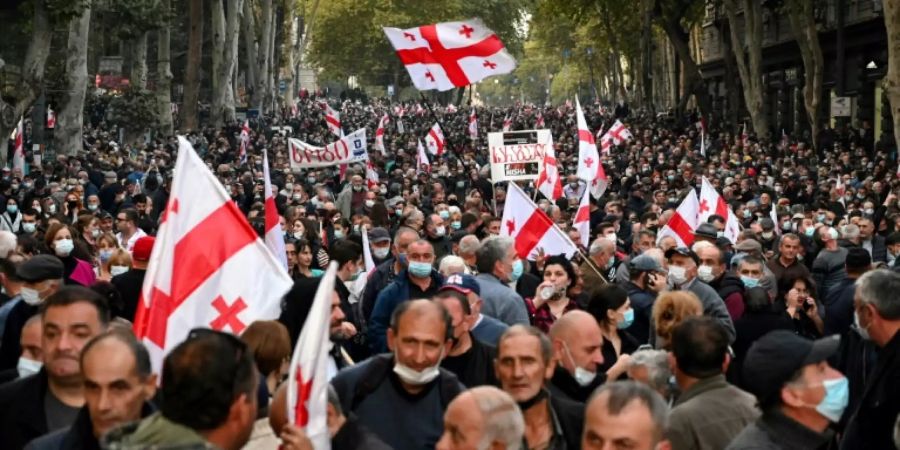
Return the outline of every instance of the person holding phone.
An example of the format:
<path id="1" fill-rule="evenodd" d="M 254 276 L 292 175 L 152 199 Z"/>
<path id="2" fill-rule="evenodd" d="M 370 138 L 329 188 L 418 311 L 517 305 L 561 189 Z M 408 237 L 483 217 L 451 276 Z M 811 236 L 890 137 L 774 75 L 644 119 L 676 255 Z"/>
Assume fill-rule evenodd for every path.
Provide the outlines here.
<path id="1" fill-rule="evenodd" d="M 632 259 L 628 264 L 630 281 L 625 285 L 634 313 L 634 318 L 632 324 L 624 330 L 637 340 L 638 344 L 648 344 L 650 340 L 652 307 L 659 292 L 667 287 L 665 271 L 662 266 L 661 261 L 663 257 L 661 250 L 653 248 Z"/>
<path id="2" fill-rule="evenodd" d="M 787 315 L 793 320 L 795 332 L 801 336 L 813 339 L 822 337 L 824 332 L 824 323 L 820 311 L 820 305 L 816 299 L 816 285 L 807 277 L 796 277 L 786 281 L 780 291 L 784 292 L 782 301 Z"/>

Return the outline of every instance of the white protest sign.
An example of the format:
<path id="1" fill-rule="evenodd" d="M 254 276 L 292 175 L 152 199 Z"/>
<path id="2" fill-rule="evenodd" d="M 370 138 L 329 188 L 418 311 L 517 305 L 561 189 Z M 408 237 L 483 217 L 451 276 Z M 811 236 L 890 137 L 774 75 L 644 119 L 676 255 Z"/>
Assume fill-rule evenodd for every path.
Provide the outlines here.
<path id="1" fill-rule="evenodd" d="M 488 134 L 488 139 L 491 167 L 492 183 L 509 180 L 533 180 L 538 177 L 545 150 L 552 145 L 552 137 L 549 129 L 536 130 L 515 131 L 507 132 L 493 132 Z"/>
<path id="2" fill-rule="evenodd" d="M 314 146 L 294 138 L 289 139 L 289 148 L 290 162 L 292 171 L 298 171 L 304 169 L 323 167 L 354 163 L 368 160 L 365 128 L 362 128 L 348 135 L 323 147 Z"/>

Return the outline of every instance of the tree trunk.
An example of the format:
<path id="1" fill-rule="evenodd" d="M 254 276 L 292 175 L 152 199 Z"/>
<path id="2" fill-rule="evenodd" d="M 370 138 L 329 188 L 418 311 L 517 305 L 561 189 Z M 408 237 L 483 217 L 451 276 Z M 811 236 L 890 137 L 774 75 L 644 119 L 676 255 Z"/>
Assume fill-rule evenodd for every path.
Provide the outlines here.
<path id="1" fill-rule="evenodd" d="M 181 110 L 182 128 L 187 131 L 191 131 L 199 129 L 198 111 L 199 101 L 200 70 L 202 55 L 204 15 L 203 10 L 203 0 L 190 0 L 190 28 L 184 89 L 183 102 Z"/>
<path id="2" fill-rule="evenodd" d="M 643 92 L 642 103 L 648 113 L 654 111 L 652 69 L 653 53 L 652 42 L 653 38 L 652 17 L 652 1 L 648 0 L 643 0 L 642 6 L 644 10 L 642 18 L 641 55 L 641 85 Z"/>
<path id="3" fill-rule="evenodd" d="M 896 1 L 890 0 L 884 2 L 884 16 L 887 34 L 888 46 L 888 71 L 883 83 L 884 88 L 890 102 L 893 121 L 893 132 L 897 149 L 900 149 L 900 4 Z"/>
<path id="4" fill-rule="evenodd" d="M 791 25 L 799 47 L 804 66 L 804 85 L 803 94 L 805 107 L 810 126 L 813 147 L 818 149 L 818 135 L 821 127 L 820 114 L 824 73 L 824 60 L 814 16 L 814 4 L 812 0 L 789 0 L 786 5 Z"/>
<path id="5" fill-rule="evenodd" d="M 147 47 L 148 33 L 145 32 L 131 42 L 131 64 L 130 85 L 142 89 L 146 89 L 147 85 L 147 77 L 148 73 L 147 60 Z"/>
<path id="6" fill-rule="evenodd" d="M 9 105 L 0 98 L 0 108 L 2 112 L 3 123 L 0 129 L 0 158 L 5 166 L 7 158 L 7 137 L 11 134 L 18 121 L 39 96 L 42 90 L 46 61 L 49 54 L 52 37 L 52 30 L 49 23 L 46 0 L 33 0 L 32 35 L 22 68 L 21 78 L 15 90 L 17 94 L 14 105 Z"/>
<path id="7" fill-rule="evenodd" d="M 169 136 L 173 134 L 173 119 L 171 105 L 171 83 L 173 76 L 171 72 L 170 26 L 170 24 L 166 24 L 157 30 L 157 75 L 156 96 L 158 105 L 159 121 L 159 131 L 164 136 Z M 169 10 L 169 0 L 161 0 L 163 8 L 167 11 Z"/>
<path id="8" fill-rule="evenodd" d="M 91 6 L 89 2 L 81 15 L 71 20 L 69 24 L 66 62 L 67 86 L 67 100 L 60 112 L 54 134 L 59 151 L 69 155 L 76 155 L 83 145 L 83 121 L 84 101 L 88 83 L 87 62 L 87 55 L 91 17 Z"/>
<path id="9" fill-rule="evenodd" d="M 273 15 L 272 0 L 260 0 L 261 20 L 259 33 L 257 60 L 257 65 L 260 71 L 255 91 L 256 95 L 253 106 L 263 112 L 269 96 L 268 88 L 271 75 L 270 68 L 270 35 L 273 24 Z"/>
<path id="10" fill-rule="evenodd" d="M 706 85 L 699 71 L 699 67 L 693 57 L 689 43 L 689 34 L 684 28 L 681 22 L 688 8 L 691 4 L 691 0 L 681 0 L 675 14 L 661 14 L 661 0 L 656 0 L 654 6 L 654 13 L 672 45 L 677 56 L 676 60 L 683 64 L 685 95 L 681 96 L 677 104 L 676 114 L 681 117 L 691 94 L 695 97 L 698 107 L 703 115 L 711 122 L 711 103 Z M 671 87 L 673 91 L 678 92 L 679 88 L 677 84 Z"/>
<path id="11" fill-rule="evenodd" d="M 760 138 L 768 138 L 770 134 L 765 98 L 765 88 L 762 77 L 762 6 L 758 0 L 742 0 L 744 27 L 744 37 L 746 37 L 746 49 L 737 29 L 737 0 L 724 0 L 724 5 L 730 24 L 731 42 L 743 90 L 745 102 L 756 135 Z"/>
<path id="12" fill-rule="evenodd" d="M 307 37 L 315 22 L 315 20 L 320 0 L 313 0 L 312 6 L 307 11 L 304 3 L 304 8 L 299 23 L 299 35 L 295 52 L 295 68 L 296 77 L 295 90 L 299 92 L 300 86 L 300 74 L 303 67 L 306 48 L 308 41 Z M 399 92 L 398 78 L 395 76 L 395 92 Z"/>
<path id="13" fill-rule="evenodd" d="M 227 83 L 224 78 L 231 73 L 223 70 L 224 62 L 226 22 L 224 6 L 222 2 L 227 0 L 211 0 L 211 8 L 212 42 L 213 46 L 211 58 L 212 62 L 211 84 L 212 88 L 212 98 L 210 114 L 210 119 L 215 127 L 221 127 L 224 125 L 223 116 L 223 112 L 226 94 Z"/>
<path id="14" fill-rule="evenodd" d="M 222 114 L 223 123 L 234 122 L 236 119 L 234 88 L 234 82 L 238 59 L 238 49 L 240 33 L 240 17 L 243 6 L 243 0 L 228 0 L 228 10 L 226 36 L 226 40 L 223 73 L 226 83 L 224 87 L 226 90 L 225 102 Z"/>
<path id="15" fill-rule="evenodd" d="M 720 45 L 726 50 L 722 52 L 722 58 L 724 65 L 725 72 L 724 81 L 726 96 L 727 106 L 723 112 L 723 116 L 724 128 L 729 130 L 733 133 L 738 132 L 740 102 L 739 75 L 737 75 L 735 57 L 732 51 L 728 51 L 731 47 L 731 35 L 729 29 L 731 25 L 726 19 L 722 25 L 717 28 L 721 40 Z"/>
<path id="16" fill-rule="evenodd" d="M 242 39 L 245 45 L 245 78 L 244 82 L 245 92 L 245 97 L 249 105 L 255 105 L 256 93 L 255 91 L 258 83 L 257 50 L 258 45 L 257 40 L 255 17 L 252 10 L 252 4 L 251 0 L 244 0 L 243 13 L 241 20 L 241 27 Z"/>

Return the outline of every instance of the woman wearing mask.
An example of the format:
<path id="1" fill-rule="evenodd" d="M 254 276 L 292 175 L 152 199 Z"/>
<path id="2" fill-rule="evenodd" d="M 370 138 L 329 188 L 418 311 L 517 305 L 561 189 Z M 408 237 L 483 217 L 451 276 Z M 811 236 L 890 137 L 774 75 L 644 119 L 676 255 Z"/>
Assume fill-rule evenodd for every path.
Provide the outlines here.
<path id="1" fill-rule="evenodd" d="M 817 339 L 823 336 L 824 330 L 824 322 L 819 313 L 821 305 L 816 299 L 816 290 L 815 283 L 809 278 L 800 276 L 787 279 L 779 286 L 779 299 L 775 302 L 776 308 L 782 309 L 793 322 L 795 332 L 800 335 L 812 339 Z"/>
<path id="2" fill-rule="evenodd" d="M 110 273 L 110 261 L 114 251 L 120 248 L 118 241 L 112 233 L 106 233 L 101 235 L 96 239 L 97 253 L 97 263 L 95 271 L 98 279 L 105 280 L 109 280 L 112 276 Z"/>
<path id="3" fill-rule="evenodd" d="M 19 212 L 18 202 L 15 198 L 11 197 L 6 200 L 6 208 L 0 216 L 0 230 L 7 231 L 17 234 L 21 232 L 21 225 L 22 215 L 20 211 Z"/>
<path id="4" fill-rule="evenodd" d="M 620 369 L 623 364 L 627 364 L 628 358 L 622 358 L 637 350 L 639 344 L 637 340 L 625 331 L 634 322 L 634 311 L 631 307 L 626 290 L 618 285 L 608 284 L 592 293 L 587 310 L 597 321 L 603 335 L 603 342 L 601 350 L 604 362 L 598 366 L 598 372 L 607 372 L 615 366 Z M 616 375 L 623 373 L 624 369 L 615 371 Z"/>
<path id="5" fill-rule="evenodd" d="M 126 273 L 130 270 L 132 263 L 130 254 L 125 250 L 121 248 L 113 250 L 107 265 L 110 278 Z"/>
<path id="6" fill-rule="evenodd" d="M 327 252 L 321 242 L 320 226 L 318 221 L 313 219 L 308 218 L 302 220 L 305 240 L 309 243 L 313 257 L 311 267 L 319 269 L 327 268 L 328 263 L 330 259 Z"/>
<path id="7" fill-rule="evenodd" d="M 449 218 L 449 226 L 452 233 L 461 229 L 461 222 L 462 214 L 458 206 L 448 206 Z"/>
<path id="8" fill-rule="evenodd" d="M 568 292 L 574 285 L 577 277 L 571 262 L 562 255 L 557 255 L 546 258 L 543 274 L 543 282 L 537 288 L 533 298 L 525 300 L 526 305 L 532 325 L 547 333 L 554 322 L 565 313 L 574 309 L 579 309 L 575 300 L 569 297 Z"/>
<path id="9" fill-rule="evenodd" d="M 71 190 L 67 193 L 65 202 L 63 205 L 63 212 L 70 223 L 75 223 L 79 215 L 84 209 L 81 199 L 76 191 Z"/>
<path id="10" fill-rule="evenodd" d="M 76 239 L 76 244 L 82 243 L 87 246 L 92 258 L 96 253 L 96 239 L 102 234 L 99 225 L 99 219 L 90 214 L 83 214 L 78 217 L 75 227 L 78 233 Z"/>
<path id="11" fill-rule="evenodd" d="M 85 286 L 90 286 L 96 280 L 96 276 L 90 263 L 73 255 L 75 247 L 72 230 L 67 224 L 55 223 L 50 225 L 45 235 L 45 246 L 64 263 L 64 284 L 79 284 Z"/>

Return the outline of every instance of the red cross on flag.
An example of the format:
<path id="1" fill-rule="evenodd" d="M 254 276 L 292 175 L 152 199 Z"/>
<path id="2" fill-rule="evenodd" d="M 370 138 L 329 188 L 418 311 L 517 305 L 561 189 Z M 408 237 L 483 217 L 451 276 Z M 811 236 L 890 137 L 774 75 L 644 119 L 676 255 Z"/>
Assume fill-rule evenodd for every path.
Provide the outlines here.
<path id="1" fill-rule="evenodd" d="M 538 189 L 545 197 L 554 202 L 563 195 L 561 179 L 558 162 L 555 156 L 555 151 L 551 142 L 546 148 L 538 176 L 537 180 L 535 183 Z"/>
<path id="2" fill-rule="evenodd" d="M 587 124 L 582 111 L 578 97 L 576 95 L 576 110 L 579 150 L 577 176 L 589 183 L 591 194 L 596 198 L 600 198 L 605 191 L 608 184 L 608 179 L 601 163 L 594 137 Z"/>
<path id="3" fill-rule="evenodd" d="M 319 104 L 325 110 L 325 117 L 326 123 L 330 131 L 336 136 L 340 139 L 344 135 L 340 119 L 340 113 L 332 108 L 327 102 L 323 102 Z"/>
<path id="4" fill-rule="evenodd" d="M 588 248 L 590 240 L 590 194 L 586 188 L 580 200 L 579 206 L 573 220 L 573 227 L 579 231 L 581 242 L 578 243 L 584 248 Z"/>
<path id="5" fill-rule="evenodd" d="M 657 244 L 666 236 L 673 236 L 679 247 L 689 247 L 693 244 L 694 238 L 693 234 L 698 225 L 698 221 L 699 205 L 697 196 L 695 191 L 692 188 L 677 209 L 675 213 L 661 229 L 658 235 Z"/>
<path id="6" fill-rule="evenodd" d="M 495 33 L 484 25 L 478 18 L 459 22 L 449 22 L 404 29 L 385 27 L 384 31 L 408 71 L 413 84 L 420 90 L 436 89 L 444 91 L 457 87 L 463 87 L 491 76 L 509 73 L 516 67 L 516 62 Z"/>
<path id="7" fill-rule="evenodd" d="M 288 266 L 285 250 L 284 231 L 281 226 L 271 183 L 269 165 L 267 155 L 267 150 L 263 149 L 264 194 L 265 216 L 265 244 L 287 272 Z"/>
<path id="8" fill-rule="evenodd" d="M 445 137 L 439 124 L 435 123 L 431 128 L 425 138 L 425 142 L 430 154 L 440 157 L 444 152 L 445 144 L 446 144 Z"/>
<path id="9" fill-rule="evenodd" d="M 473 108 L 469 117 L 468 124 L 468 129 L 469 137 L 474 140 L 478 138 L 478 133 L 477 116 L 474 108 Z"/>
<path id="10" fill-rule="evenodd" d="M 47 111 L 47 115 L 46 128 L 49 129 L 55 129 L 56 122 L 57 122 L 56 112 L 52 110 L 52 109 L 48 104 Z"/>
<path id="11" fill-rule="evenodd" d="M 698 208 L 698 224 L 706 222 L 711 215 L 718 215 L 726 219 L 726 227 L 723 235 L 733 243 L 737 243 L 737 238 L 740 232 L 740 225 L 738 219 L 734 213 L 707 178 L 703 176 Z"/>
<path id="12" fill-rule="evenodd" d="M 24 174 L 25 159 L 24 148 L 24 131 L 23 120 L 21 117 L 13 131 L 13 135 L 11 137 L 14 143 L 13 152 L 13 169 L 18 169 L 20 174 Z"/>
<path id="13" fill-rule="evenodd" d="M 430 172 L 430 162 L 427 155 L 424 147 L 421 140 L 417 140 L 417 159 L 416 163 L 417 173 Z"/>
<path id="14" fill-rule="evenodd" d="M 610 137 L 615 145 L 619 145 L 624 142 L 633 139 L 631 132 L 627 129 L 628 128 L 617 119 L 616 121 L 610 128 L 607 132 L 606 135 Z"/>
<path id="15" fill-rule="evenodd" d="M 382 155 L 386 155 L 386 149 L 384 145 L 384 136 L 385 126 L 389 121 L 388 115 L 389 114 L 385 113 L 380 120 L 375 136 L 375 142 L 374 146 L 377 150 L 381 151 Z"/>
<path id="16" fill-rule="evenodd" d="M 331 448 L 327 422 L 327 396 L 328 384 L 327 371 L 330 343 L 329 339 L 332 299 L 335 294 L 334 290 L 337 267 L 337 263 L 332 261 L 319 284 L 308 315 L 305 321 L 296 345 L 290 365 L 289 376 L 287 380 L 287 410 L 289 422 L 301 428 L 310 440 L 314 449 L 318 450 Z"/>
<path id="17" fill-rule="evenodd" d="M 134 324 L 135 335 L 147 345 L 155 371 L 159 371 L 165 354 L 183 340 L 191 328 L 208 327 L 238 334 L 252 321 L 278 318 L 280 311 L 280 300 L 293 283 L 285 269 L 257 235 L 225 190 L 184 137 L 178 136 L 179 149 L 169 201 L 163 216 L 144 281 Z"/>
<path id="18" fill-rule="evenodd" d="M 512 236 L 515 240 L 515 247 L 519 257 L 534 260 L 539 248 L 547 255 L 565 254 L 570 259 L 577 251 L 577 247 L 561 229 L 541 210 L 534 204 L 516 183 L 509 183 L 506 201 L 504 205 L 500 236 Z"/>

